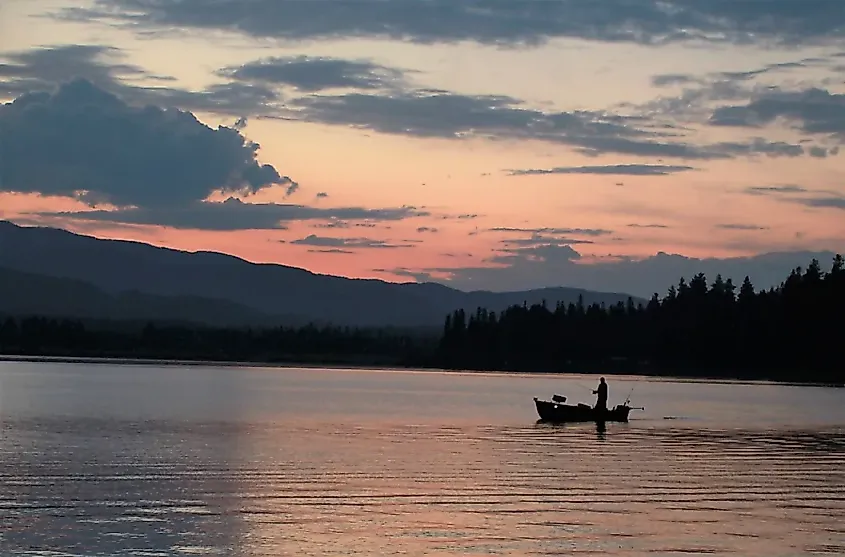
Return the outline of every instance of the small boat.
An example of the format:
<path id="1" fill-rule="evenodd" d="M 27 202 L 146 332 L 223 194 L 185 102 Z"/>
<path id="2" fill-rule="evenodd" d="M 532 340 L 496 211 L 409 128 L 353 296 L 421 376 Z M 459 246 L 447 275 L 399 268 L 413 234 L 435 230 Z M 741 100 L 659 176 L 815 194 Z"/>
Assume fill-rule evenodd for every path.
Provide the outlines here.
<path id="1" fill-rule="evenodd" d="M 555 394 L 550 401 L 541 400 L 534 396 L 534 401 L 541 420 L 545 422 L 561 423 L 588 422 L 628 422 L 628 414 L 633 408 L 626 404 L 621 404 L 611 409 L 603 410 L 598 410 L 586 404 L 580 403 L 576 405 L 565 404 L 566 398 Z"/>

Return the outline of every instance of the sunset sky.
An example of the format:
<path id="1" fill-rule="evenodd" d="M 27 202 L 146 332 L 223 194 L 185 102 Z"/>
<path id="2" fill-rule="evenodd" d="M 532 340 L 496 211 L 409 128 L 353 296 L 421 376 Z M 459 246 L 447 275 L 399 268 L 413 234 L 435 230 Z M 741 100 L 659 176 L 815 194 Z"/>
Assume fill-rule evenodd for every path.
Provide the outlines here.
<path id="1" fill-rule="evenodd" d="M 54 226 L 100 237 L 134 239 L 179 249 L 224 251 L 252 261 L 285 263 L 323 273 L 397 281 L 436 280 L 462 288 L 508 289 L 569 285 L 645 293 L 676 281 L 677 260 L 658 252 L 713 259 L 698 267 L 762 273 L 773 257 L 784 264 L 806 265 L 808 256 L 843 251 L 845 240 L 845 9 L 840 0 L 91 0 L 0 0 L 0 100 L 0 210 L 0 220 Z"/>

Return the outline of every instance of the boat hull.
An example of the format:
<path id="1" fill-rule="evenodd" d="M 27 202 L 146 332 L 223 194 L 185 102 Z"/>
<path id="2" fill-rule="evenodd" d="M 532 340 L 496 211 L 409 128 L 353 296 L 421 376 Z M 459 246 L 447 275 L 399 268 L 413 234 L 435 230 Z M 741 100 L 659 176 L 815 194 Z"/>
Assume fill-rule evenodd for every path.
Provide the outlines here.
<path id="1" fill-rule="evenodd" d="M 569 405 L 541 400 L 534 398 L 536 408 L 541 420 L 545 422 L 560 423 L 591 422 L 628 422 L 628 416 L 631 408 L 625 405 L 619 405 L 611 409 L 603 410 L 597 410 L 585 404 Z"/>

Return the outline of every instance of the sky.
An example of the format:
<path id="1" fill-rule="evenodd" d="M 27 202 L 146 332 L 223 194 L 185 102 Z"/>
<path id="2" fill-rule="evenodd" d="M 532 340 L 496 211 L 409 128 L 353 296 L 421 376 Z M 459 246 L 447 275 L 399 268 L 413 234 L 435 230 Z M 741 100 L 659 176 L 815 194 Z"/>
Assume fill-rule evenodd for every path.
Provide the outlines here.
<path id="1" fill-rule="evenodd" d="M 131 239 L 179 249 L 222 251 L 251 261 L 281 263 L 328 274 L 398 281 L 436 281 L 463 289 L 511 290 L 564 285 L 647 296 L 698 272 L 756 279 L 764 285 L 782 279 L 786 270 L 845 250 L 845 11 L 840 0 L 159 0 L 0 0 L 0 218 L 21 224 L 51 226 L 104 238 Z"/>

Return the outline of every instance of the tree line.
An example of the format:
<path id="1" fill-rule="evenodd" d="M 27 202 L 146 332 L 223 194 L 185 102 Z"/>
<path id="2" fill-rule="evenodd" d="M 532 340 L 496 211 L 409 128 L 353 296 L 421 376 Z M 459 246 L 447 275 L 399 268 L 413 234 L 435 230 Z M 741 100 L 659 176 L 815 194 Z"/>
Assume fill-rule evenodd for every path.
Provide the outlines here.
<path id="1" fill-rule="evenodd" d="M 545 304 L 512 306 L 500 314 L 481 308 L 469 315 L 460 309 L 447 316 L 437 358 L 444 367 L 486 370 L 619 372 L 822 381 L 842 383 L 844 377 L 840 336 L 845 315 L 845 260 L 837 254 L 829 271 L 824 273 L 816 259 L 805 269 L 795 268 L 778 287 L 756 291 L 748 276 L 739 287 L 718 275 L 711 283 L 703 273 L 688 280 L 683 278 L 661 298 L 656 292 L 647 304 L 621 303 L 610 307 L 594 304 L 587 307 L 581 302 L 548 308 Z"/>
<path id="2" fill-rule="evenodd" d="M 435 352 L 437 338 L 427 338 L 401 331 L 386 329 L 361 329 L 345 327 L 317 326 L 262 328 L 225 328 L 198 326 L 186 324 L 164 324 L 148 323 L 142 327 L 98 325 L 92 327 L 79 320 L 31 316 L 22 318 L 8 317 L 0 323 L 0 354 L 23 356 L 84 357 L 215 361 L 226 362 L 340 364 L 359 365 L 413 366 L 417 362 L 423 362 Z"/>
<path id="3" fill-rule="evenodd" d="M 460 309 L 447 316 L 442 332 L 429 334 L 399 330 L 320 326 L 261 328 L 219 328 L 190 325 L 149 323 L 138 327 L 94 326 L 79 320 L 33 316 L 0 318 L 0 353 L 8 355 L 136 358 L 273 363 L 298 363 L 422 367 L 505 371 L 627 373 L 844 382 L 839 335 L 845 314 L 845 260 L 837 254 L 829 271 L 823 272 L 816 259 L 805 269 L 795 268 L 777 288 L 756 290 L 747 276 L 740 286 L 717 275 L 711 283 L 702 273 L 687 280 L 683 278 L 662 297 L 656 293 L 647 304 L 623 303 L 610 306 L 583 303 L 515 305 L 500 313 L 479 307 L 473 314 Z"/>

